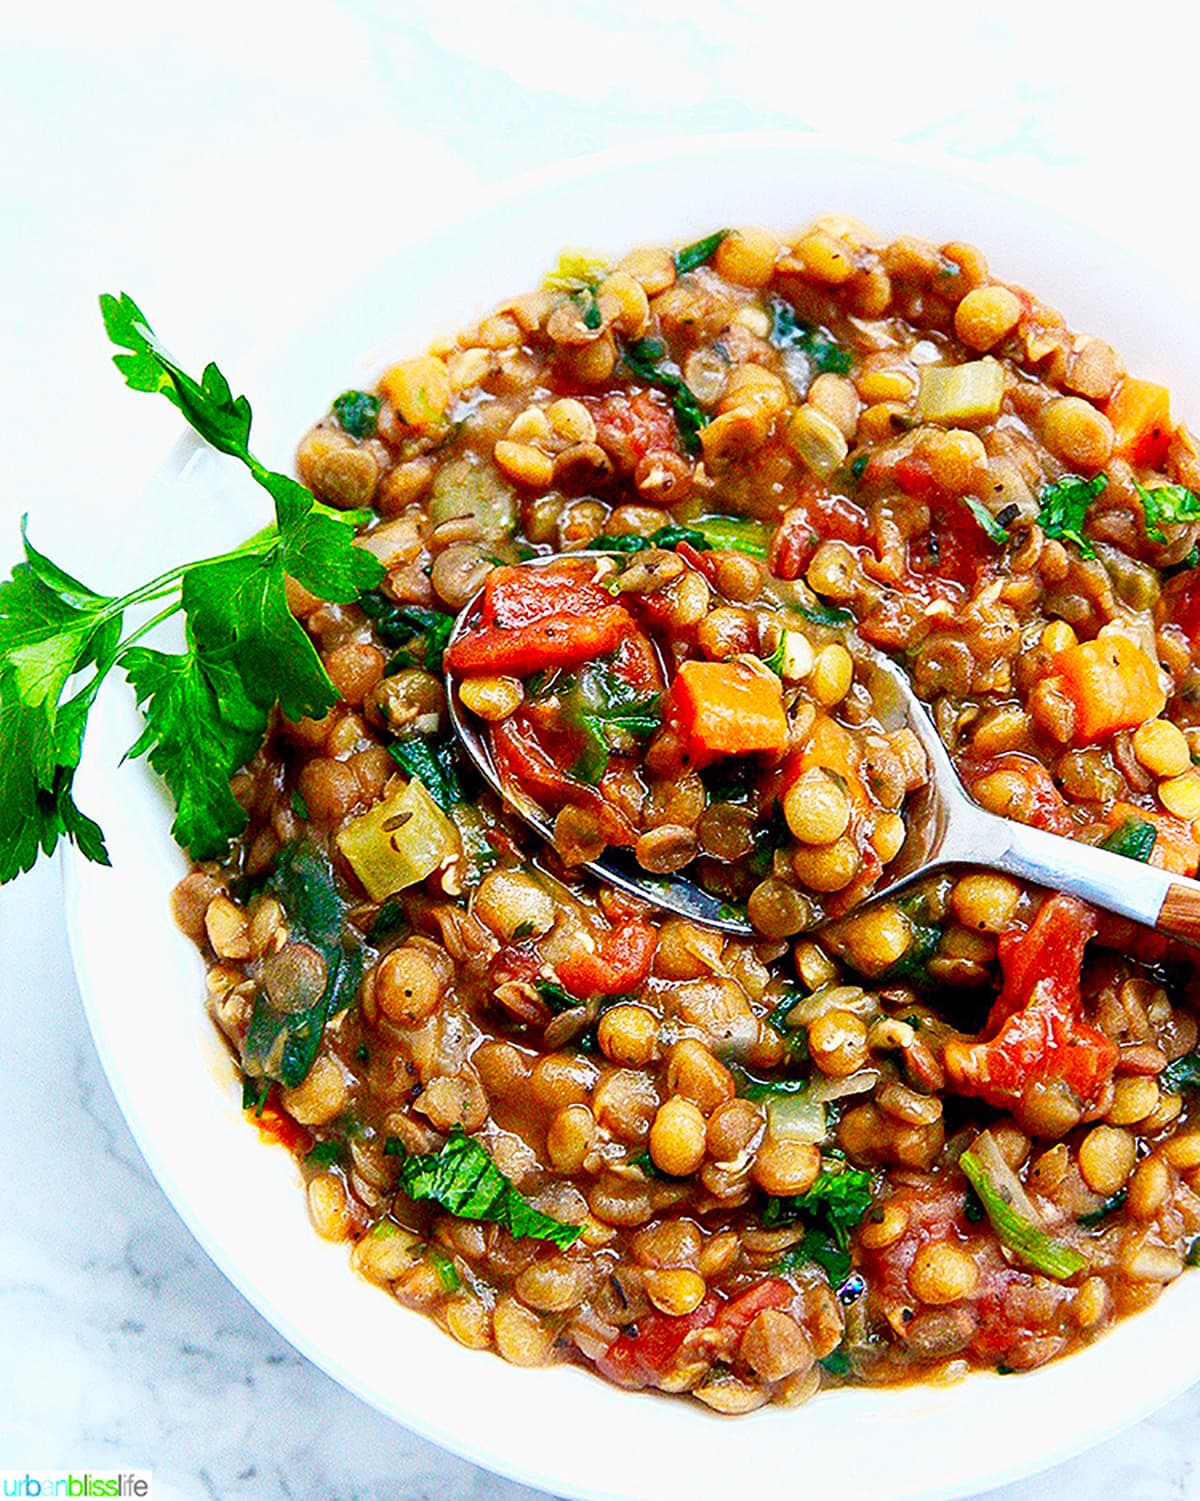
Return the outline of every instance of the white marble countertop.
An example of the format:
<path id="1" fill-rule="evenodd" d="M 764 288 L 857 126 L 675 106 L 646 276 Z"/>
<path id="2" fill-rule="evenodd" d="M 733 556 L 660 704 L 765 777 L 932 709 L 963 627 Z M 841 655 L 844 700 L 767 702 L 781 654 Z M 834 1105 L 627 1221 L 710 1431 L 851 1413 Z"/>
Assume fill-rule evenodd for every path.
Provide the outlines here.
<path id="1" fill-rule="evenodd" d="M 16 517 L 28 508 L 44 548 L 84 575 L 177 428 L 165 404 L 131 402 L 109 367 L 93 298 L 100 289 L 129 288 L 181 346 L 213 352 L 226 367 L 369 238 L 376 195 L 401 193 L 413 234 L 472 184 L 597 147 L 687 130 L 790 125 L 915 141 L 991 163 L 998 179 L 1068 200 L 1114 235 L 1153 240 L 1164 260 L 1193 250 L 1198 217 L 1190 182 L 1194 49 L 1163 6 L 1142 4 L 1138 26 L 1109 34 L 1097 11 L 1022 0 L 1000 14 L 882 6 L 778 8 L 769 0 L 517 0 L 418 7 L 387 0 L 207 0 L 203 7 L 71 2 L 10 9 L 0 63 L 0 287 L 0 408 L 5 414 L 0 500 L 7 556 L 17 554 Z M 292 1351 L 212 1268 L 151 1179 L 116 1109 L 86 1029 L 66 950 L 57 869 L 44 867 L 0 896 L 3 1194 L 0 1198 L 0 1465 L 153 1468 L 161 1496 L 184 1501 L 308 1501 L 532 1496 L 418 1440 L 349 1396 Z M 1200 1495 L 1199 1389 L 1129 1432 L 1045 1476 L 992 1493 L 992 1501 L 1057 1497 L 1165 1501 Z"/>

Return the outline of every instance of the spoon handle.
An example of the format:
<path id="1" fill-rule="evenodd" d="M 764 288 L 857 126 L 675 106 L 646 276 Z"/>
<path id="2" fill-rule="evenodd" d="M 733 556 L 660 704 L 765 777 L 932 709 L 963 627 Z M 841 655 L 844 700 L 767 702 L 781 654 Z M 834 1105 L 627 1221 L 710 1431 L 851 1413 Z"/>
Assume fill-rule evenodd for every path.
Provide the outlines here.
<path id="1" fill-rule="evenodd" d="M 1107 911 L 1122 915 L 1171 937 L 1200 945 L 1200 882 L 1126 857 L 1048 832 L 996 818 L 996 844 L 983 863 L 1051 889 L 1071 893 Z"/>

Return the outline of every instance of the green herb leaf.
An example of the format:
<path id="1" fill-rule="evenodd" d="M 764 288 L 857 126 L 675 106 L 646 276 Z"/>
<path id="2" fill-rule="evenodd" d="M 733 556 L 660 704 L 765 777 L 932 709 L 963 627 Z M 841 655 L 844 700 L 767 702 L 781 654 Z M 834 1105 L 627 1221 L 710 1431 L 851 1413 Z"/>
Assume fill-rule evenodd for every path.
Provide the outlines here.
<path id="1" fill-rule="evenodd" d="M 684 275 L 708 261 L 720 245 L 732 232 L 727 229 L 721 229 L 675 252 L 674 262 L 677 275 Z"/>
<path id="2" fill-rule="evenodd" d="M 343 393 L 334 400 L 332 408 L 342 429 L 351 436 L 360 440 L 370 437 L 375 433 L 380 404 L 379 398 L 369 392 L 350 390 Z"/>
<path id="3" fill-rule="evenodd" d="M 823 1166 L 811 1189 L 802 1195 L 768 1198 L 762 1217 L 763 1225 L 769 1228 L 804 1219 L 814 1228 L 826 1230 L 838 1248 L 844 1251 L 848 1246 L 850 1233 L 861 1221 L 871 1204 L 873 1193 L 871 1173 L 860 1169 Z"/>
<path id="4" fill-rule="evenodd" d="M 671 400 L 681 441 L 687 450 L 694 454 L 700 452 L 699 433 L 710 420 L 695 395 L 684 381 L 677 365 L 668 359 L 665 344 L 659 339 L 645 338 L 626 345 L 624 353 L 625 363 L 632 374 L 649 386 L 662 390 Z"/>
<path id="5" fill-rule="evenodd" d="M 784 1252 L 776 1264 L 776 1271 L 786 1274 L 800 1270 L 803 1266 L 814 1263 L 824 1268 L 831 1283 L 835 1288 L 846 1280 L 852 1269 L 852 1260 L 848 1250 L 839 1244 L 827 1230 L 810 1228 L 805 1231 L 802 1240 Z"/>
<path id="6" fill-rule="evenodd" d="M 964 502 L 977 522 L 989 538 L 998 545 L 1003 546 L 1011 539 L 1008 529 L 993 515 L 983 503 L 976 498 L 968 495 L 963 497 Z"/>
<path id="7" fill-rule="evenodd" d="M 581 1233 L 581 1227 L 556 1220 L 528 1204 L 492 1160 L 483 1146 L 456 1126 L 438 1154 L 402 1156 L 399 1175 L 406 1194 L 415 1201 L 431 1201 L 462 1219 L 499 1223 L 515 1237 L 549 1241 L 564 1249 L 575 1243 Z"/>
<path id="8" fill-rule="evenodd" d="M 1164 543 L 1167 539 L 1162 529 L 1163 525 L 1180 524 L 1200 519 L 1200 498 L 1182 484 L 1168 484 L 1151 488 L 1145 487 L 1135 480 L 1134 485 L 1143 506 L 1146 534 L 1149 539 Z"/>
<path id="9" fill-rule="evenodd" d="M 1185 1054 L 1169 1063 L 1158 1075 L 1158 1084 L 1163 1093 L 1178 1094 L 1184 1089 L 1200 1089 L 1200 1052 Z"/>
<path id="10" fill-rule="evenodd" d="M 1099 473 L 1091 481 L 1072 475 L 1067 475 L 1043 488 L 1039 502 L 1039 521 L 1046 536 L 1074 542 L 1083 558 L 1095 557 L 1094 549 L 1083 533 L 1084 522 L 1091 502 L 1103 492 L 1108 483 L 1106 474 Z"/>
<path id="11" fill-rule="evenodd" d="M 328 1167 L 339 1163 L 343 1158 L 345 1150 L 345 1145 L 341 1140 L 331 1140 L 318 1141 L 306 1155 L 304 1160 L 314 1165 Z"/>
<path id="12" fill-rule="evenodd" d="M 557 982 L 542 979 L 534 982 L 534 988 L 552 1012 L 556 1014 L 579 1007 L 581 1003 L 579 999 L 571 995 Z"/>
<path id="13" fill-rule="evenodd" d="M 972 1152 L 966 1150 L 960 1158 L 960 1166 L 977 1194 L 1000 1241 L 1016 1254 L 1026 1265 L 1057 1280 L 1066 1280 L 1074 1276 L 1086 1266 L 1086 1258 L 1075 1249 L 1053 1239 L 1039 1227 L 1029 1222 L 1007 1201 L 993 1184 L 984 1166 Z"/>
<path id="14" fill-rule="evenodd" d="M 1127 1190 L 1121 1189 L 1101 1204 L 1093 1211 L 1077 1216 L 1077 1224 L 1087 1227 L 1093 1227 L 1099 1224 L 1109 1215 L 1117 1211 L 1125 1204 L 1127 1197 Z"/>
<path id="15" fill-rule="evenodd" d="M 242 1111 L 253 1112 L 256 1117 L 262 1116 L 271 1087 L 271 1080 L 244 1076 L 242 1092 Z"/>
<path id="16" fill-rule="evenodd" d="M 392 757 L 412 775 L 419 779 L 438 806 L 447 811 L 464 801 L 465 795 L 458 773 L 453 745 L 448 740 L 431 740 L 420 737 L 413 737 L 390 743 L 387 748 Z"/>
<path id="17" fill-rule="evenodd" d="M 851 369 L 854 360 L 851 352 L 838 344 L 828 332 L 796 320 L 795 310 L 784 299 L 776 297 L 771 300 L 772 323 L 770 342 L 785 353 L 785 366 L 787 353 L 802 355 L 807 368 L 793 373 L 793 384 L 804 388 L 814 372 L 845 374 Z"/>
<path id="18" fill-rule="evenodd" d="M 417 665 L 439 677 L 443 670 L 443 654 L 454 626 L 455 617 L 448 613 L 420 606 L 395 603 L 376 591 L 370 590 L 361 594 L 358 603 L 368 617 L 385 645 L 400 649 L 387 664 L 386 670 L 389 674 L 407 666 Z"/>
<path id="19" fill-rule="evenodd" d="M 789 602 L 787 608 L 811 624 L 828 627 L 836 627 L 850 623 L 854 618 L 851 611 L 835 606 L 827 605 L 818 601 L 812 604 L 801 602 Z"/>
<path id="20" fill-rule="evenodd" d="M 1144 863 L 1149 861 L 1157 840 L 1157 828 L 1147 821 L 1134 817 L 1128 817 L 1099 843 L 1101 848 Z"/>

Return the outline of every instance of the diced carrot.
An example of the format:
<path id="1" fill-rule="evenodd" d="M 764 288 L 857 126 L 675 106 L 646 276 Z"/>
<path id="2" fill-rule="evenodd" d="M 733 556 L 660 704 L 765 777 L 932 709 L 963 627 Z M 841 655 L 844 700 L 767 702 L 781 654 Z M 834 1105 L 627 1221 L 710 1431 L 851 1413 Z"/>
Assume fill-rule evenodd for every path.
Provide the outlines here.
<path id="1" fill-rule="evenodd" d="M 1076 705 L 1075 744 L 1088 744 L 1107 738 L 1123 729 L 1133 728 L 1161 713 L 1166 701 L 1157 663 L 1137 644 L 1125 636 L 1111 634 L 1070 646 L 1055 657 L 1054 669 L 1064 694 Z"/>
<path id="2" fill-rule="evenodd" d="M 702 767 L 722 756 L 762 752 L 778 754 L 787 749 L 788 727 L 779 680 L 769 672 L 739 661 L 720 662 L 688 661 L 681 666 L 669 690 L 663 718 L 677 727 L 685 741 L 685 751 L 693 766 Z"/>
<path id="3" fill-rule="evenodd" d="M 1172 815 L 1146 809 L 1127 802 L 1116 802 L 1109 815 L 1109 823 L 1114 830 L 1131 818 L 1153 825 L 1157 835 L 1149 863 L 1173 873 L 1194 877 L 1200 864 L 1200 847 L 1192 824 Z"/>
<path id="4" fill-rule="evenodd" d="M 858 770 L 861 760 L 859 745 L 851 733 L 829 716 L 823 715 L 816 720 L 808 738 L 801 749 L 796 774 L 788 782 L 796 780 L 801 773 L 813 768 L 819 768 L 836 773 L 841 778 L 853 802 L 864 804 L 869 801 L 864 784 Z"/>
<path id="5" fill-rule="evenodd" d="M 1113 426 L 1115 438 L 1114 454 L 1136 465 L 1159 467 L 1164 461 L 1171 436 L 1170 395 L 1168 388 L 1147 381 L 1127 376 L 1107 403 L 1105 412 Z"/>

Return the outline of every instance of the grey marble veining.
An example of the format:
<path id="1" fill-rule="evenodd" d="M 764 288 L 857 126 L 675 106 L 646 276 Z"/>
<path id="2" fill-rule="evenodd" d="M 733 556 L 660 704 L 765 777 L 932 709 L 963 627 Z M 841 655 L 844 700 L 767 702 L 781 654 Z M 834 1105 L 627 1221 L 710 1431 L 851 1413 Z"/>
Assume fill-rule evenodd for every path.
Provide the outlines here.
<path id="1" fill-rule="evenodd" d="M 368 234 L 378 194 L 402 193 L 412 233 L 469 185 L 565 155 L 681 130 L 777 125 L 879 132 L 993 163 L 997 172 L 1092 211 L 1113 182 L 1137 183 L 1140 202 L 1154 205 L 1154 233 L 1192 244 L 1196 208 L 1175 186 L 1190 170 L 1189 47 L 1153 45 L 1170 35 L 1144 6 L 1143 25 L 1118 35 L 1082 23 L 1075 8 L 1017 3 L 1000 15 L 932 13 L 918 24 L 907 7 L 857 6 L 850 47 L 844 15 L 759 0 L 673 0 L 648 6 L 617 0 L 533 0 L 420 8 L 387 0 L 210 1 L 201 12 L 126 0 L 99 7 L 73 2 L 9 15 L 0 66 L 0 286 L 0 406 L 9 421 L 0 485 L 7 553 L 15 552 L 16 516 L 28 507 L 46 549 L 79 567 L 110 550 L 112 524 L 176 429 L 169 412 L 122 393 L 98 337 L 93 297 L 103 287 L 128 286 L 187 350 L 230 358 L 302 306 L 309 289 L 335 273 L 348 235 Z M 534 1496 L 447 1455 L 371 1411 L 294 1353 L 209 1264 L 150 1177 L 122 1121 L 89 1039 L 66 953 L 57 872 L 44 868 L 0 896 L 0 1036 L 4 1050 L 0 1114 L 0 1464 L 151 1467 L 167 1501 L 482 1501 Z M 1044 1476 L 991 1493 L 989 1500 L 1180 1501 L 1200 1495 L 1200 1392 L 1195 1390 L 1124 1435 Z M 1136 236 L 1146 227 L 1114 212 L 1111 231 Z M 1121 130 L 1099 129 L 1119 99 Z"/>

